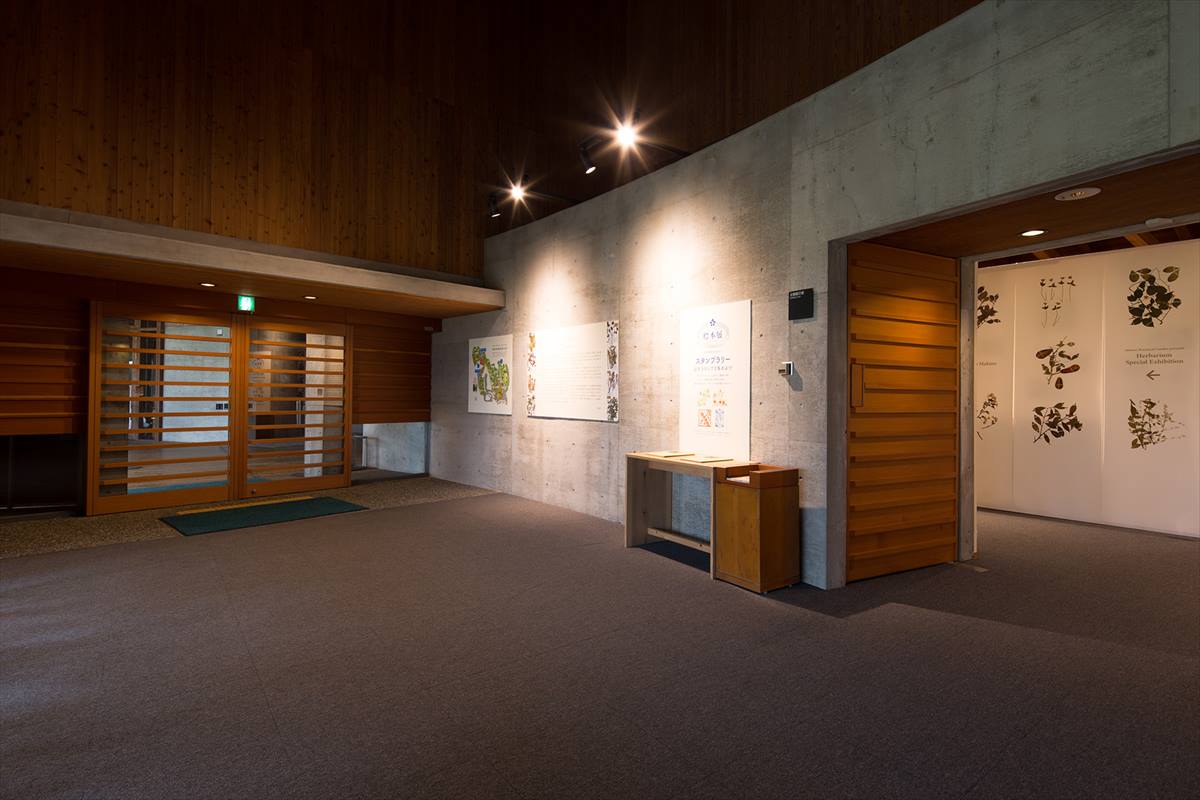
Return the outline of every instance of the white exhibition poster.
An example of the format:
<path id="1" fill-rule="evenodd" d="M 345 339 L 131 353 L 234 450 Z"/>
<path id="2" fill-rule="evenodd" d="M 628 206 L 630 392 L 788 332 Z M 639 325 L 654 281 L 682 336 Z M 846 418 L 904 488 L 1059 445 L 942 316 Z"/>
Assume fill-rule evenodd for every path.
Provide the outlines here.
<path id="1" fill-rule="evenodd" d="M 750 460 L 750 396 L 751 300 L 744 300 L 684 310 L 680 313 L 679 448 L 700 455 L 720 456 L 743 460 Z"/>
<path id="2" fill-rule="evenodd" d="M 468 412 L 508 415 L 512 413 L 511 389 L 513 336 L 509 334 L 469 340 L 469 379 Z"/>
<path id="3" fill-rule="evenodd" d="M 974 394 L 977 505 L 1200 537 L 1200 300 L 1200 241 L 1186 241 L 977 270 Z"/>
<path id="4" fill-rule="evenodd" d="M 1105 254 L 1107 353 L 1105 377 L 1106 427 L 1102 498 L 1106 523 L 1195 535 L 1200 528 L 1200 371 L 1197 367 L 1197 350 L 1200 338 L 1200 244 L 1196 240 L 1148 247 L 1137 247 Z"/>
<path id="5" fill-rule="evenodd" d="M 529 334 L 527 416 L 618 422 L 619 416 L 619 323 L 615 320 L 561 328 L 535 331 Z"/>

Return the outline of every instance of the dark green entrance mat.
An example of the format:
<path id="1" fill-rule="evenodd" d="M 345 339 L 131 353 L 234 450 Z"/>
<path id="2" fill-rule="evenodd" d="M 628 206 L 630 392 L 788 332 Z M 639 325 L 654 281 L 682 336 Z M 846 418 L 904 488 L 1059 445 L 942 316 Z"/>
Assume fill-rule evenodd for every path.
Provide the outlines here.
<path id="1" fill-rule="evenodd" d="M 264 525 L 363 510 L 365 507 L 331 497 L 317 497 L 285 501 L 246 505 L 186 513 L 162 518 L 164 522 L 186 536 Z"/>

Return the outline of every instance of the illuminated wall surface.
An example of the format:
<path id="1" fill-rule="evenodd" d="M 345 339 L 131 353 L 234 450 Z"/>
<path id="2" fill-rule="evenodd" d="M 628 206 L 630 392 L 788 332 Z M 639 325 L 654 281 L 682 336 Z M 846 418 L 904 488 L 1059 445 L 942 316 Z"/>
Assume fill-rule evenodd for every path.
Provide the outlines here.
<path id="1" fill-rule="evenodd" d="M 1200 242 L 1191 241 L 980 270 L 977 276 L 975 367 L 975 454 L 976 500 L 980 506 L 1197 536 L 1200 530 Z"/>
<path id="2" fill-rule="evenodd" d="M 803 579 L 818 586 L 839 585 L 844 574 L 838 546 L 830 546 L 826 529 L 827 427 L 828 242 L 962 206 L 1200 139 L 1198 45 L 1193 28 L 1200 23 L 1200 3 L 988 2 L 979 6 L 822 92 L 667 168 L 590 201 L 487 241 L 485 279 L 508 294 L 504 311 L 447 321 L 434 340 L 431 474 L 504 491 L 615 521 L 624 519 L 624 452 L 675 447 L 678 430 L 678 320 L 682 308 L 752 299 L 751 450 L 753 458 L 802 470 Z M 620 423 L 531 418 L 523 414 L 527 331 L 605 320 L 621 321 Z M 470 337 L 515 333 L 513 416 L 467 414 L 463 369 Z M 807 286 L 817 289 L 816 318 L 789 324 L 786 293 Z M 797 374 L 790 381 L 776 374 L 779 361 L 794 360 Z M 685 517 L 696 504 L 676 508 Z"/>

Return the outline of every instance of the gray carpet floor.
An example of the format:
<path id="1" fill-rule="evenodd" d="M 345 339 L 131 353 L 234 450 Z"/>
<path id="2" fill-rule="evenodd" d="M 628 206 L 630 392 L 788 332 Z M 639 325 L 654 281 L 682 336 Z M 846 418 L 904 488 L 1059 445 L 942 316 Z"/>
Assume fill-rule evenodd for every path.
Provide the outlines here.
<path id="1" fill-rule="evenodd" d="M 710 579 L 672 547 L 623 550 L 620 526 L 505 495 L 492 494 L 188 538 L 148 541 L 5 560 L 0 569 L 0 797 L 13 798 L 815 797 L 1114 798 L 1200 797 L 1200 543 L 1008 515 L 980 514 L 982 557 L 971 565 L 945 566 L 864 582 L 833 593 L 797 588 L 762 597 Z"/>

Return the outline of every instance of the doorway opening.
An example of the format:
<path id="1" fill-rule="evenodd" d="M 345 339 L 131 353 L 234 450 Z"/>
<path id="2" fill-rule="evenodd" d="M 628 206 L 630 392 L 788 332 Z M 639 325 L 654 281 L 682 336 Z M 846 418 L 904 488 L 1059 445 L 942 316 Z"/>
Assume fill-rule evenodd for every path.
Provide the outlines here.
<path id="1" fill-rule="evenodd" d="M 1031 514 L 1088 519 L 1057 505 L 1052 485 L 1072 474 L 1068 463 L 1096 461 L 1114 431 L 1125 432 L 1126 416 L 1161 412 L 1128 386 L 1121 419 L 1110 409 L 1101 424 L 1102 389 L 1095 382 L 1086 400 L 1073 403 L 1053 395 L 1079 382 L 1084 336 L 1094 383 L 1116 356 L 1103 344 L 1134 325 L 1106 323 L 1107 329 L 1067 334 L 1067 305 L 1078 325 L 1097 327 L 1102 316 L 1130 315 L 1132 305 L 1162 305 L 1145 299 L 1188 286 L 1184 272 L 1200 273 L 1185 247 L 1161 265 L 1137 264 L 1133 269 L 1089 263 L 1088 291 L 1055 259 L 1104 258 L 1195 240 L 1200 219 L 1200 156 L 1191 151 L 1177 157 L 1055 183 L 999 205 L 831 247 L 830 304 L 846 315 L 844 339 L 830 336 L 830 430 L 845 432 L 830 439 L 830 564 L 843 560 L 846 581 L 947 561 L 971 559 L 976 553 L 975 510 L 981 489 L 980 476 L 992 465 L 979 442 L 1027 430 L 1047 452 L 1026 453 L 1015 447 L 1005 472 L 1029 484 L 1012 488 L 1023 498 L 1034 498 Z M 1175 305 L 1169 310 L 1181 342 L 1153 344 L 1189 356 L 1163 358 L 1163 365 L 1179 372 L 1175 401 L 1200 439 L 1200 372 L 1196 366 L 1200 329 Z M 1050 393 L 1044 401 L 976 388 L 979 376 L 988 370 Z M 982 341 L 1006 327 L 1016 348 L 1005 363 L 977 350 Z M 998 291 L 991 276 L 1021 269 L 1045 272 L 1025 288 Z M 1196 521 L 1182 523 L 1187 530 L 1140 522 L 1132 516 L 1110 524 L 1196 535 Z M 1019 323 L 1051 338 L 1031 349 L 1011 326 Z M 1029 300 L 1005 325 L 994 294 L 1015 302 Z M 1099 271 L 1121 270 L 1120 286 L 1099 294 Z M 1034 476 L 1051 449 L 1061 457 L 1056 476 Z M 931 282 L 929 271 L 939 258 L 957 265 L 943 274 L 944 287 Z M 1170 471 L 1199 471 L 1194 445 L 1185 458 Z M 1122 343 L 1137 362 L 1151 342 Z M 935 449 L 938 438 L 955 444 L 955 462 Z M 1088 431 L 1095 458 L 1081 451 L 1080 427 Z M 1139 323 L 1137 332 L 1164 329 L 1149 310 L 1150 324 Z M 943 385 L 936 382 L 939 358 L 945 360 Z M 957 280 L 957 299 L 949 294 L 951 273 Z M 1091 422 L 1080 417 L 1086 402 Z M 957 341 L 946 337 L 957 324 Z M 1061 324 L 1062 337 L 1049 336 Z"/>

